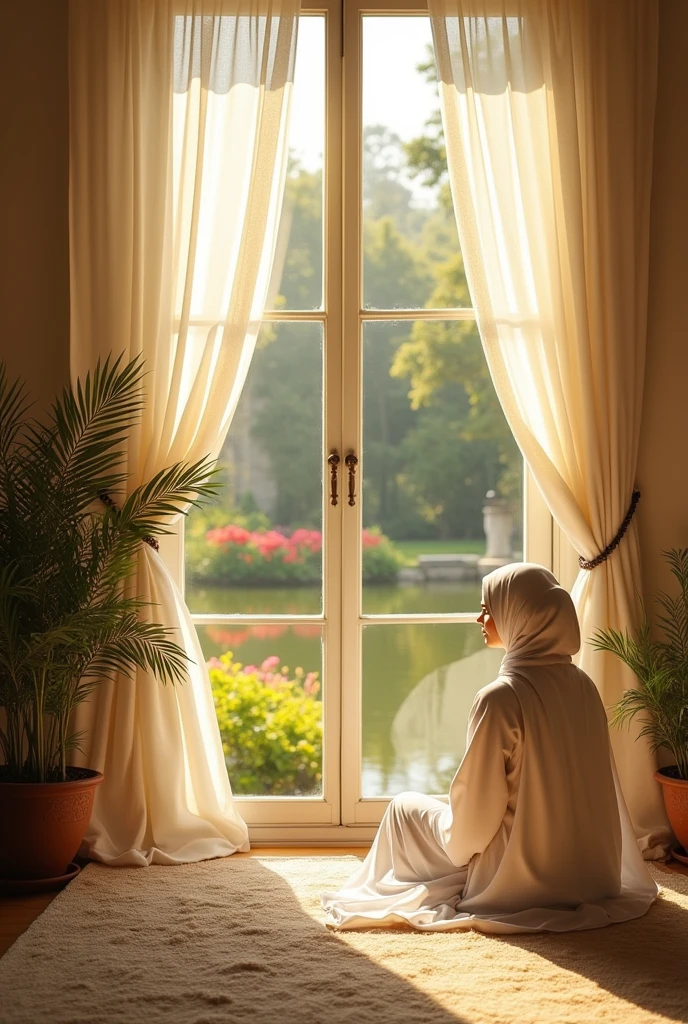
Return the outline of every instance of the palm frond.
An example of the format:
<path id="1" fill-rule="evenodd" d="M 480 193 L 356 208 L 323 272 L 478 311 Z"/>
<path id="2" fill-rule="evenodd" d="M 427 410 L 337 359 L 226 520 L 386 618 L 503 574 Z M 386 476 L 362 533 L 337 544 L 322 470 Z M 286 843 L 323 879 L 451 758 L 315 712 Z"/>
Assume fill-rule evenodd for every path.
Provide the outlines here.
<path id="1" fill-rule="evenodd" d="M 98 362 L 93 374 L 87 374 L 84 383 L 77 379 L 76 389 L 66 388 L 52 407 L 51 451 L 57 460 L 62 486 L 90 500 L 121 482 L 124 477 L 118 469 L 125 455 L 121 445 L 143 408 L 142 361 L 137 358 L 124 365 L 121 356 L 112 362 L 108 359 L 103 363 Z"/>
<path id="2" fill-rule="evenodd" d="M 613 629 L 597 631 L 591 642 L 596 650 L 614 654 L 634 672 L 639 684 L 637 688 L 626 690 L 613 709 L 612 725 L 628 724 L 639 715 L 640 729 L 638 735 L 648 739 L 652 750 L 663 748 L 669 750 L 675 759 L 681 778 L 688 780 L 688 549 L 673 549 L 663 553 L 680 588 L 678 597 L 660 591 L 656 598 L 663 612 L 657 618 L 659 637 L 653 641 L 649 623 L 646 619 L 634 636 Z"/>
<path id="3" fill-rule="evenodd" d="M 185 512 L 186 505 L 196 506 L 204 499 L 214 496 L 221 485 L 212 479 L 217 473 L 213 459 L 205 458 L 193 464 L 181 462 L 162 470 L 147 483 L 133 491 L 122 507 L 120 524 L 141 534 L 161 535 L 168 532 L 166 524 L 171 518 Z"/>
<path id="4" fill-rule="evenodd" d="M 0 362 L 0 463 L 4 461 L 15 442 L 22 427 L 29 405 L 24 383 L 18 379 L 9 383 L 5 362 Z"/>

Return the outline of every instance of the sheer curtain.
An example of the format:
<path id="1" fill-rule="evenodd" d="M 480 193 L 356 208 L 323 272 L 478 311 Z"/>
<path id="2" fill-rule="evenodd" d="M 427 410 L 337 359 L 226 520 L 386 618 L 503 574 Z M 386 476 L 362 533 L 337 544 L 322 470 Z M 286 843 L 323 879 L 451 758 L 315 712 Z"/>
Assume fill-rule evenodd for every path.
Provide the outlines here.
<path id="1" fill-rule="evenodd" d="M 288 116 L 298 24 L 298 0 L 70 0 L 70 103 L 71 359 L 73 376 L 82 375 L 108 352 L 145 357 L 147 397 L 145 413 L 129 444 L 128 469 L 133 487 L 172 462 L 218 454 L 232 418 L 252 356 L 268 286 L 286 172 Z M 139 556 L 137 592 L 155 603 L 149 617 L 172 627 L 194 662 L 186 684 L 166 688 L 144 672 L 104 684 L 83 707 L 78 727 L 85 730 L 82 762 L 105 772 L 85 845 L 90 856 L 111 864 L 173 863 L 221 856 L 248 848 L 248 832 L 232 800 L 204 659 L 188 611 L 161 557 L 144 543 Z"/>
<path id="2" fill-rule="evenodd" d="M 635 484 L 645 361 L 652 149 L 657 70 L 657 2 L 648 0 L 429 0 L 450 178 L 467 278 L 489 367 L 509 424 L 552 514 L 578 552 L 589 561 L 607 546 L 624 520 Z M 573 589 L 585 641 L 599 628 L 634 628 L 639 621 L 640 561 L 635 522 L 608 561 L 580 575 Z M 645 856 L 660 856 L 669 840 L 659 788 L 653 780 L 654 758 L 636 732 L 613 730 L 612 741 L 622 786 Z M 593 676 L 608 707 L 636 681 L 618 661 L 596 653 L 585 642 L 579 664 Z"/>

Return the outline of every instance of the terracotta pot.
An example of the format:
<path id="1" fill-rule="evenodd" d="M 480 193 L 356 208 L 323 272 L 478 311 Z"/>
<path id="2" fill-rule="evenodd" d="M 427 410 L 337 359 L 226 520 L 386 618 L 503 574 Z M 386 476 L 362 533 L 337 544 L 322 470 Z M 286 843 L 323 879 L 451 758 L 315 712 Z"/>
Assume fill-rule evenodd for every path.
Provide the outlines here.
<path id="1" fill-rule="evenodd" d="M 48 879 L 63 875 L 83 840 L 91 815 L 96 787 L 104 780 L 101 773 L 88 769 L 75 769 L 72 775 L 79 776 L 65 782 L 41 783 L 16 783 L 0 781 L 0 819 L 3 836 L 0 846 L 0 879 Z"/>
<path id="2" fill-rule="evenodd" d="M 666 811 L 673 831 L 680 845 L 688 852 L 688 781 L 680 779 L 675 777 L 676 765 L 657 770 L 654 777 L 662 785 Z"/>

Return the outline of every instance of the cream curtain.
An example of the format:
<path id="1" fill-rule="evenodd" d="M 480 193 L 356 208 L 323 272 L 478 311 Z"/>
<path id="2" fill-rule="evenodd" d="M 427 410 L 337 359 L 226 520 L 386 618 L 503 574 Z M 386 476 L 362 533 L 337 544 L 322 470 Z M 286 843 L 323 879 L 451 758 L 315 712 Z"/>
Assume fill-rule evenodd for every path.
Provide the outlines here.
<path id="1" fill-rule="evenodd" d="M 657 71 L 657 1 L 646 0 L 429 0 L 451 185 L 468 282 L 489 367 L 508 422 L 555 519 L 578 552 L 590 560 L 606 547 L 625 517 L 635 483 L 645 359 L 652 147 Z M 585 642 L 599 627 L 632 628 L 639 622 L 640 560 L 635 522 L 617 550 L 601 567 L 580 574 L 573 591 Z M 654 758 L 635 732 L 613 730 L 612 741 L 622 786 L 645 856 L 661 856 L 669 836 L 659 789 L 653 780 Z M 593 676 L 608 707 L 635 679 L 620 663 L 584 644 L 579 664 Z"/>
<path id="2" fill-rule="evenodd" d="M 218 454 L 232 418 L 251 359 L 269 280 L 286 171 L 288 114 L 298 25 L 298 0 L 70 0 L 70 103 L 71 359 L 73 376 L 82 375 L 107 353 L 143 356 L 148 373 L 146 414 L 129 442 L 128 469 L 133 487 L 172 462 Z M 105 772 L 86 842 L 88 855 L 113 865 L 195 861 L 248 849 L 247 829 L 233 803 L 203 657 L 187 609 L 160 556 L 142 544 L 136 591 L 156 604 L 149 617 L 173 627 L 194 662 L 185 685 L 164 687 L 146 673 L 106 683 L 83 708 L 78 727 L 85 729 L 83 763 Z"/>

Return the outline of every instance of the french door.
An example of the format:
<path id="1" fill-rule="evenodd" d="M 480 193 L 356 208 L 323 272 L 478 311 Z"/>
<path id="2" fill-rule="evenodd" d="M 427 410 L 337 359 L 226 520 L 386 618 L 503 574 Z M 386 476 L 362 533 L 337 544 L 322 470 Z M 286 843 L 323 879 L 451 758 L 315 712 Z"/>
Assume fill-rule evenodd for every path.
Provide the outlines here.
<path id="1" fill-rule="evenodd" d="M 286 193 L 268 308 L 247 383 L 220 461 L 226 485 L 217 507 L 192 512 L 185 530 L 186 595 L 209 666 L 230 778 L 254 840 L 362 839 L 371 836 L 390 797 L 404 789 L 444 792 L 463 751 L 466 719 L 475 691 L 495 677 L 500 655 L 484 650 L 476 625 L 481 575 L 493 565 L 524 556 L 550 566 L 553 527 L 541 500 L 528 481 L 492 390 L 470 306 L 446 176 L 428 15 L 416 4 L 379 2 L 374 9 L 330 0 L 314 8 L 304 7 L 299 32 Z"/>

